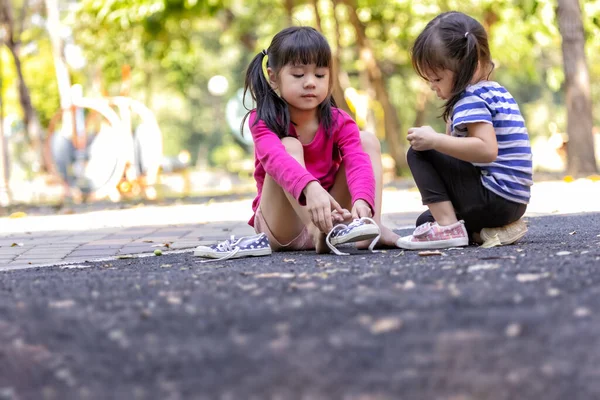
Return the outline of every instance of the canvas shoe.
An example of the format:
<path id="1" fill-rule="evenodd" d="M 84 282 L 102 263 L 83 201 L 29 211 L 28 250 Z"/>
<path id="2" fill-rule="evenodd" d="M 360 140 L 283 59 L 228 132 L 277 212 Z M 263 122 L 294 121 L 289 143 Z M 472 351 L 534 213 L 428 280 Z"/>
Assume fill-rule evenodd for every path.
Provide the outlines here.
<path id="1" fill-rule="evenodd" d="M 501 245 L 505 245 L 512 244 L 519 240 L 527 233 L 528 229 L 526 223 L 521 219 L 520 219 L 512 223 L 501 227 L 495 228 L 483 228 L 480 233 L 480 236 L 483 242 L 484 243 L 492 238 L 497 235 Z"/>
<path id="2" fill-rule="evenodd" d="M 349 253 L 345 253 L 338 250 L 335 246 L 347 243 L 356 242 L 366 240 L 373 239 L 368 248 L 371 252 L 379 239 L 381 233 L 379 227 L 373 219 L 367 217 L 363 217 L 359 219 L 354 219 L 349 225 L 339 224 L 333 227 L 326 237 L 326 243 L 332 252 L 338 255 L 349 255 Z"/>
<path id="3" fill-rule="evenodd" d="M 469 242 L 468 233 L 462 220 L 451 225 L 445 226 L 438 225 L 437 222 L 428 222 L 416 228 L 412 235 L 401 238 L 397 240 L 396 245 L 401 248 L 410 250 L 433 249 L 440 249 L 454 247 L 467 246 Z"/>
<path id="4" fill-rule="evenodd" d="M 266 256 L 272 253 L 267 236 L 263 233 L 255 235 L 237 238 L 232 235 L 230 239 L 221 242 L 210 246 L 198 246 L 194 251 L 194 256 L 216 259 L 222 260 L 252 256 Z"/>

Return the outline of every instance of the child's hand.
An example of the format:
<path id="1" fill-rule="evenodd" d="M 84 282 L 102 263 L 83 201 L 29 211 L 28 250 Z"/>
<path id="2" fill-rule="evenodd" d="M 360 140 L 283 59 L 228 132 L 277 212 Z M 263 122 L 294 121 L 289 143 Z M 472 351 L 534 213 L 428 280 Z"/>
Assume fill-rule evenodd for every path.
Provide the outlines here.
<path id="1" fill-rule="evenodd" d="M 354 219 L 358 219 L 362 217 L 372 217 L 372 212 L 371 208 L 366 201 L 362 200 L 363 199 L 358 199 L 358 200 L 354 202 L 352 210 L 352 218 Z"/>
<path id="2" fill-rule="evenodd" d="M 409 129 L 408 132 L 407 139 L 414 150 L 423 151 L 435 149 L 438 137 L 438 133 L 434 129 L 429 126 L 424 126 L 420 127 L 414 127 Z"/>
<path id="3" fill-rule="evenodd" d="M 316 181 L 312 181 L 305 187 L 304 192 L 306 200 L 306 206 L 310 214 L 312 222 L 324 233 L 328 233 L 333 227 L 333 222 L 332 209 L 337 211 L 341 216 L 345 215 L 349 212 L 343 209 L 331 195 Z"/>

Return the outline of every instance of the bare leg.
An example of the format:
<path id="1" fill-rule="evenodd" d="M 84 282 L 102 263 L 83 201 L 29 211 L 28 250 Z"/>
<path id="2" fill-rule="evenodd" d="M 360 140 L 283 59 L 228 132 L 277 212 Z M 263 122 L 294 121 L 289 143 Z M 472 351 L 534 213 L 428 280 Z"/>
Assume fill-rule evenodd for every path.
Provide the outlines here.
<path id="1" fill-rule="evenodd" d="M 454 208 L 450 201 L 444 201 L 442 202 L 429 204 L 427 205 L 432 215 L 437 223 L 441 226 L 445 226 L 453 224 L 458 222 Z"/>
<path id="2" fill-rule="evenodd" d="M 305 226 L 312 237 L 315 245 L 315 249 L 317 253 L 324 253 L 330 251 L 325 243 L 325 234 L 320 231 L 312 222 L 310 215 L 306 207 L 300 205 L 297 200 L 284 190 L 268 175 L 266 175 L 262 191 L 260 208 L 266 222 L 277 241 L 283 244 L 288 243 L 300 234 Z M 281 140 L 287 151 L 287 152 L 304 167 L 304 157 L 302 144 L 296 139 L 288 137 Z"/>
<path id="3" fill-rule="evenodd" d="M 383 170 L 381 158 L 381 148 L 380 143 L 376 136 L 369 132 L 361 132 L 360 136 L 363 149 L 367 154 L 371 161 L 375 179 L 375 212 L 373 218 L 381 230 L 381 235 L 377 247 L 389 247 L 396 248 L 395 242 L 401 237 L 382 224 L 381 219 L 383 182 Z M 330 193 L 343 207 L 347 207 L 351 210 L 352 206 L 345 175 L 345 170 L 340 169 L 338 176 Z M 357 247 L 361 249 L 369 247 L 370 241 L 357 242 Z"/>

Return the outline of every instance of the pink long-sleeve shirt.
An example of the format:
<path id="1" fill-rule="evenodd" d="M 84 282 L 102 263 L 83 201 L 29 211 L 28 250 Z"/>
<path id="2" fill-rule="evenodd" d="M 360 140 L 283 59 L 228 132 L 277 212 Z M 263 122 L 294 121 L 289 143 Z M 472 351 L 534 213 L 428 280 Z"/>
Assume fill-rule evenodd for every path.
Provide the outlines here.
<path id="1" fill-rule="evenodd" d="M 345 112 L 336 108 L 332 108 L 333 122 L 330 135 L 327 135 L 323 127 L 319 127 L 312 141 L 308 144 L 303 145 L 305 168 L 289 155 L 277 134 L 270 130 L 262 120 L 255 125 L 256 111 L 252 112 L 249 117 L 249 124 L 255 147 L 255 169 L 254 176 L 257 187 L 257 195 L 252 204 L 252 208 L 255 213 L 260 203 L 263 185 L 266 173 L 272 177 L 285 191 L 289 193 L 302 204 L 306 203 L 302 192 L 308 183 L 317 180 L 327 192 L 332 188 L 337 173 L 343 160 L 345 167 L 348 186 L 353 203 L 359 199 L 365 200 L 374 211 L 375 183 L 374 174 L 369 157 L 363 150 L 361 145 L 359 128 L 353 119 Z M 289 132 L 291 137 L 297 137 L 294 126 L 290 125 Z M 254 214 L 249 222 L 250 226 L 254 226 Z"/>

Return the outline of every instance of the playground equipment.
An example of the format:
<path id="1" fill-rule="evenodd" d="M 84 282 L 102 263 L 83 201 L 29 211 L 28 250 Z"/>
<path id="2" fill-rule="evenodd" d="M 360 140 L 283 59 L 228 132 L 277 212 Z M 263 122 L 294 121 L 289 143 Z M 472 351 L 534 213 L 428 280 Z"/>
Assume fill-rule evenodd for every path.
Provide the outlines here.
<path id="1" fill-rule="evenodd" d="M 156 190 L 154 186 L 157 182 L 163 153 L 162 134 L 153 112 L 141 102 L 123 95 L 112 97 L 89 98 L 82 96 L 80 87 L 74 85 L 72 89 L 72 105 L 69 111 L 59 110 L 51 120 L 44 148 L 47 170 L 62 180 L 66 196 L 80 197 L 83 201 L 108 197 L 115 202 L 124 196 L 142 194 L 149 199 L 156 199 Z M 128 93 L 128 88 L 120 92 Z M 128 78 L 123 81 L 128 85 Z"/>

